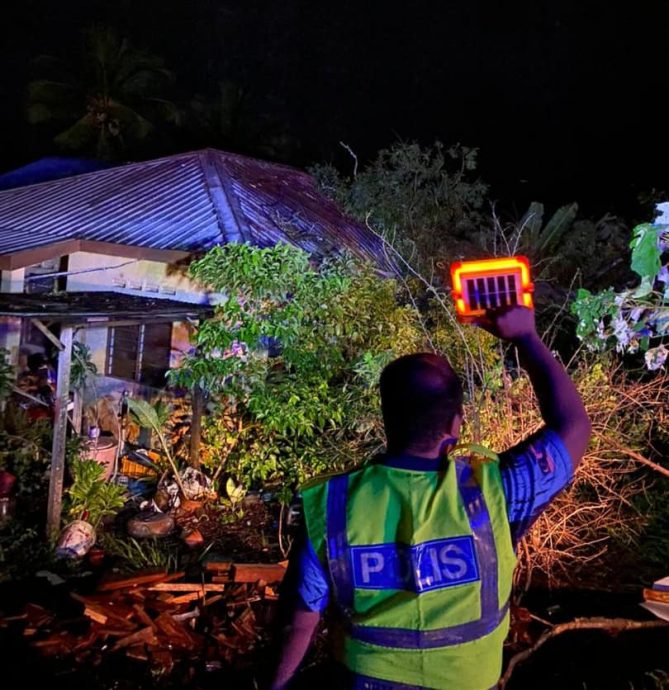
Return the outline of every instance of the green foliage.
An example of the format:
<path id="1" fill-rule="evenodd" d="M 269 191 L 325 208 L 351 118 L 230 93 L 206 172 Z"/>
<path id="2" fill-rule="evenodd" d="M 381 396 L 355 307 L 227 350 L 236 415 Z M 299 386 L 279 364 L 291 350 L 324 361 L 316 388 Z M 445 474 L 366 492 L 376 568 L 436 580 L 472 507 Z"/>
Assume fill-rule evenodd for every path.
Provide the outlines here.
<path id="1" fill-rule="evenodd" d="M 216 248 L 191 266 L 191 275 L 211 289 L 225 293 L 214 318 L 202 324 L 195 337 L 195 353 L 186 358 L 181 368 L 170 373 L 172 383 L 190 388 L 197 383 L 215 396 L 223 396 L 221 412 L 234 420 L 206 420 L 203 431 L 205 450 L 214 446 L 219 449 L 218 463 L 226 462 L 226 471 L 247 484 L 282 477 L 291 483 L 344 462 L 335 449 L 347 454 L 347 444 L 361 440 L 352 428 L 370 417 L 378 419 L 377 401 L 373 393 L 381 363 L 399 354 L 426 346 L 417 311 L 397 302 L 398 284 L 378 277 L 370 266 L 359 265 L 346 257 L 331 259 L 316 267 L 304 251 L 284 244 L 265 249 L 236 244 Z"/>
<path id="2" fill-rule="evenodd" d="M 70 518 L 75 519 L 85 519 L 97 528 L 103 518 L 115 514 L 124 506 L 126 493 L 124 487 L 104 480 L 104 467 L 94 460 L 75 459 L 70 464 L 70 470 L 73 480 L 72 484 L 67 490 L 68 502 L 67 511 Z"/>
<path id="3" fill-rule="evenodd" d="M 543 219 L 544 215 L 544 205 L 538 202 L 532 202 L 528 210 L 520 223 L 522 231 L 521 247 L 536 260 L 554 252 L 561 244 L 576 218 L 578 210 L 578 205 L 574 203 L 560 207 L 544 225 Z"/>
<path id="4" fill-rule="evenodd" d="M 188 137 L 189 146 L 193 148 L 211 147 L 228 151 L 233 151 L 272 160 L 286 160 L 292 142 L 287 135 L 283 124 L 273 118 L 258 112 L 253 93 L 233 82 L 226 80 L 217 82 L 212 95 L 198 94 L 191 99 L 185 112 L 183 125 Z"/>
<path id="5" fill-rule="evenodd" d="M 221 505 L 227 510 L 221 516 L 224 522 L 233 522 L 242 518 L 244 514 L 242 506 L 242 502 L 247 492 L 245 486 L 241 483 L 237 483 L 232 477 L 228 477 L 225 486 L 225 496 L 221 498 Z"/>
<path id="6" fill-rule="evenodd" d="M 642 281 L 646 280 L 649 288 L 648 292 L 652 291 L 652 284 L 649 282 L 660 272 L 661 266 L 661 253 L 658 238 L 658 228 L 652 224 L 647 223 L 636 226 L 633 230 L 633 237 L 630 243 L 632 250 L 631 268 L 641 277 Z"/>
<path id="7" fill-rule="evenodd" d="M 128 398 L 128 408 L 138 424 L 142 427 L 150 429 L 156 433 L 160 434 L 164 425 L 167 421 L 169 417 L 169 408 L 160 400 L 155 406 L 141 399 Z"/>
<path id="8" fill-rule="evenodd" d="M 283 489 L 317 473 L 328 472 L 362 462 L 383 444 L 377 387 L 381 368 L 396 356 L 416 351 L 436 349 L 446 353 L 458 365 L 464 362 L 469 347 L 482 362 L 492 363 L 498 361 L 490 347 L 491 337 L 477 329 L 469 329 L 465 338 L 445 303 L 446 296 L 437 292 L 410 298 L 407 285 L 379 277 L 370 266 L 357 263 L 346 257 L 328 260 L 316 267 L 304 251 L 285 245 L 262 249 L 237 244 L 215 248 L 191 267 L 191 274 L 206 286 L 225 295 L 213 318 L 201 325 L 195 337 L 194 353 L 185 359 L 180 369 L 169 373 L 172 383 L 190 388 L 197 384 L 208 390 L 218 409 L 203 424 L 203 460 L 207 467 L 246 485 L 281 481 Z M 417 308 L 418 300 L 424 305 L 422 314 Z"/>
<path id="9" fill-rule="evenodd" d="M 17 499 L 21 513 L 32 513 L 42 508 L 41 502 L 46 499 L 48 485 L 52 436 L 49 422 L 43 419 L 32 422 L 17 406 L 9 406 L 0 418 L 0 465 L 14 474 L 17 478 Z"/>
<path id="10" fill-rule="evenodd" d="M 53 558 L 53 553 L 41 530 L 28 526 L 23 521 L 13 520 L 0 528 L 0 582 L 25 579 L 27 573 L 31 573 L 38 569 L 52 564 Z"/>
<path id="11" fill-rule="evenodd" d="M 577 291 L 576 298 L 571 311 L 578 317 L 576 334 L 580 339 L 586 341 L 590 349 L 604 351 L 607 346 L 606 340 L 600 337 L 603 333 L 603 317 L 611 318 L 617 313 L 618 308 L 615 302 L 615 293 L 612 288 L 593 295 L 589 290 L 581 288 Z"/>
<path id="12" fill-rule="evenodd" d="M 70 378 L 70 385 L 73 390 L 81 391 L 98 373 L 97 367 L 92 361 L 90 348 L 85 344 L 75 341 L 72 346 L 72 356 Z"/>
<path id="13" fill-rule="evenodd" d="M 669 351 L 662 340 L 669 334 L 669 264 L 662 265 L 662 252 L 669 248 L 666 238 L 666 226 L 646 223 L 633 229 L 631 267 L 642 280 L 636 289 L 630 289 L 615 293 L 612 288 L 595 295 L 586 290 L 580 290 L 571 310 L 579 319 L 577 334 L 591 350 L 605 350 L 613 347 L 621 353 L 645 352 L 645 364 L 648 369 L 656 370 L 661 368 L 669 355 Z"/>
<path id="14" fill-rule="evenodd" d="M 35 60 L 35 70 L 40 76 L 27 85 L 27 114 L 29 123 L 52 125 L 58 132 L 54 140 L 60 148 L 112 160 L 127 155 L 128 149 L 138 146 L 152 136 L 156 123 L 176 123 L 180 115 L 175 105 L 164 96 L 170 89 L 173 75 L 163 67 L 162 59 L 131 47 L 127 39 L 120 37 L 109 27 L 94 26 L 85 31 L 84 52 L 81 62 L 71 65 L 58 58 L 43 55 Z"/>
<path id="15" fill-rule="evenodd" d="M 116 567 L 123 572 L 131 572 L 154 568 L 172 572 L 178 571 L 181 567 L 182 555 L 182 543 L 173 539 L 148 539 L 138 540 L 128 536 L 121 537 L 106 533 L 100 536 L 100 542 L 105 552 L 116 559 Z"/>
<path id="16" fill-rule="evenodd" d="M 372 227 L 388 238 L 398 242 L 405 254 L 411 244 L 417 248 L 419 263 L 435 258 L 454 258 L 461 247 L 471 244 L 471 235 L 479 230 L 482 220 L 481 213 L 488 187 L 476 176 L 478 150 L 459 145 L 446 147 L 437 141 L 432 147 L 424 148 L 415 143 L 400 143 L 379 152 L 375 160 L 351 178 L 343 177 L 333 166 L 316 166 L 310 170 L 319 183 L 322 190 L 336 201 L 349 213 L 360 220 L 369 222 Z"/>
<path id="17" fill-rule="evenodd" d="M 170 408 L 162 401 L 158 400 L 153 406 L 142 399 L 128 398 L 128 409 L 135 420 L 140 426 L 151 430 L 157 439 L 173 473 L 175 479 L 183 496 L 185 492 L 181 479 L 177 459 L 174 454 L 165 433 L 165 429 L 170 417 Z"/>
<path id="18" fill-rule="evenodd" d="M 10 353 L 5 348 L 0 348 L 0 402 L 7 397 L 11 391 L 14 383 L 14 369 L 9 360 Z"/>

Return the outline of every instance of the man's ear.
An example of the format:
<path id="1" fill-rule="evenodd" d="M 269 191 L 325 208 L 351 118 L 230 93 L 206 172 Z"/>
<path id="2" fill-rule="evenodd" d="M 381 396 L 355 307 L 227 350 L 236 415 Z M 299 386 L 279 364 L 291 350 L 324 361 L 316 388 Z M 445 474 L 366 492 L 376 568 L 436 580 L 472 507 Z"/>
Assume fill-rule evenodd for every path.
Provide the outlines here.
<path id="1" fill-rule="evenodd" d="M 454 416 L 449 431 L 450 435 L 455 438 L 458 438 L 460 434 L 460 430 L 463 424 L 463 420 L 462 413 L 459 413 Z"/>

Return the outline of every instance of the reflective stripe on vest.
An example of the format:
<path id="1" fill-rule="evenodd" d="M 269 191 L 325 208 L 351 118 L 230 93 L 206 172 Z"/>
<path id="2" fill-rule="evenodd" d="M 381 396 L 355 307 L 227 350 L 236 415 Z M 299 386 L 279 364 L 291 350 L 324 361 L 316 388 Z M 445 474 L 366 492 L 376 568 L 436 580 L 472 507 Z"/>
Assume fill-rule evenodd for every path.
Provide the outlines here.
<path id="1" fill-rule="evenodd" d="M 347 690 L 427 690 L 422 686 L 412 685 L 374 678 L 360 674 L 351 673 L 350 680 L 347 686 Z M 488 690 L 496 690 L 498 686 L 494 685 Z"/>
<path id="2" fill-rule="evenodd" d="M 457 645 L 477 639 L 494 631 L 502 622 L 508 610 L 508 602 L 500 609 L 498 603 L 498 563 L 492 527 L 487 507 L 480 488 L 474 479 L 471 467 L 466 464 L 456 463 L 459 492 L 463 500 L 471 529 L 480 572 L 480 591 L 481 617 L 477 620 L 453 626 L 425 631 L 402 628 L 365 626 L 351 623 L 354 595 L 350 547 L 348 541 L 346 511 L 348 487 L 348 475 L 340 475 L 328 480 L 327 506 L 326 547 L 329 569 L 336 595 L 336 600 L 348 623 L 347 632 L 355 640 L 380 646 L 407 649 L 427 649 Z"/>

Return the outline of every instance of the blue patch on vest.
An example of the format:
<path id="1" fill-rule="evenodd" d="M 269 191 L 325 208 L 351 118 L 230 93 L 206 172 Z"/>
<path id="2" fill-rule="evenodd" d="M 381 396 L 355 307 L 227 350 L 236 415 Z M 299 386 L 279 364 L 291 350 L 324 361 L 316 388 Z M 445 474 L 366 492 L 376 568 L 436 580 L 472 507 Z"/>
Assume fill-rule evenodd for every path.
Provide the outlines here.
<path id="1" fill-rule="evenodd" d="M 355 588 L 382 590 L 392 589 L 413 591 L 419 593 L 472 582 L 480 579 L 472 535 L 430 541 L 411 546 L 396 543 L 350 547 L 352 558 L 353 580 Z"/>

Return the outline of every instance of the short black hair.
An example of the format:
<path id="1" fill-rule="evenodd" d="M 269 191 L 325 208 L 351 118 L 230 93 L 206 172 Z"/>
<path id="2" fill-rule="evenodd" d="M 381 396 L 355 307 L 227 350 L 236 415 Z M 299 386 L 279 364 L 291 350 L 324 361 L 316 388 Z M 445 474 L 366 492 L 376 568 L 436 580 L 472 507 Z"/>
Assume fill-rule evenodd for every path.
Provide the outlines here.
<path id="1" fill-rule="evenodd" d="M 455 416 L 461 414 L 463 397 L 461 382 L 453 369 L 444 357 L 430 353 L 418 353 L 400 357 L 386 366 L 382 372 L 380 380 L 381 403 L 388 448 L 394 451 L 429 449 L 450 430 Z"/>

